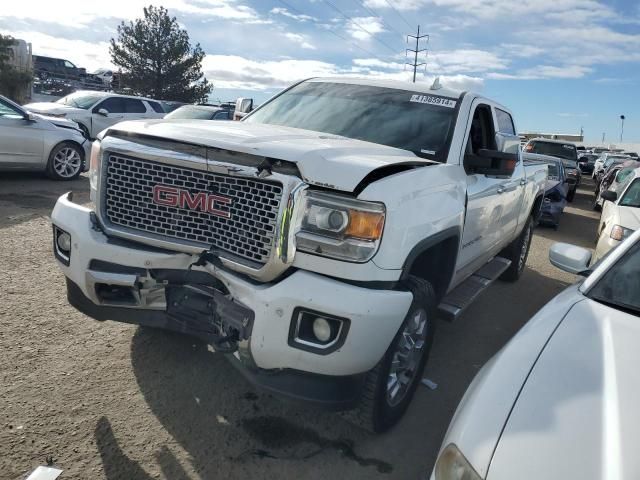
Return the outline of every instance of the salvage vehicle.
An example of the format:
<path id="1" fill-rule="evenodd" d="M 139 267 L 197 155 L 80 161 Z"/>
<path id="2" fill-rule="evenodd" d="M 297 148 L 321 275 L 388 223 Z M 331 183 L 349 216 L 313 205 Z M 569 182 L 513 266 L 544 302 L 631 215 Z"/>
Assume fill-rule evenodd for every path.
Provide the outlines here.
<path id="1" fill-rule="evenodd" d="M 71 180 L 77 178 L 82 171 L 88 170 L 88 160 L 91 144 L 84 136 L 78 125 L 68 119 L 53 118 L 30 113 L 4 96 L 0 96 L 0 170 L 25 171 L 44 171 L 51 178 L 57 180 Z"/>
<path id="2" fill-rule="evenodd" d="M 596 266 L 589 268 L 591 250 L 563 243 L 553 244 L 549 254 L 551 263 L 563 270 L 586 277 L 551 300 L 480 370 L 462 398 L 446 434 L 430 480 L 557 480 L 574 479 L 589 480 L 637 478 L 640 467 L 640 457 L 636 454 L 640 433 L 636 426 L 640 421 L 637 405 L 640 383 L 636 367 L 640 359 L 640 274 L 640 231 L 636 233 Z"/>
<path id="3" fill-rule="evenodd" d="M 594 165 L 594 169 L 592 174 L 592 178 L 597 181 L 599 181 L 599 176 L 601 177 L 602 171 L 606 168 L 605 163 L 609 162 L 607 166 L 610 165 L 613 160 L 609 159 L 622 159 L 626 160 L 630 158 L 625 155 L 614 153 L 608 151 L 600 154 Z"/>
<path id="4" fill-rule="evenodd" d="M 589 153 L 585 153 L 580 156 L 578 160 L 578 165 L 582 173 L 592 174 L 598 155 Z"/>
<path id="5" fill-rule="evenodd" d="M 598 228 L 596 249 L 594 256 L 594 261 L 604 257 L 610 250 L 616 247 L 640 227 L 640 168 L 636 168 L 632 173 L 628 174 L 618 185 L 615 190 L 608 190 L 601 192 L 601 196 L 604 201 L 602 212 Z"/>
<path id="6" fill-rule="evenodd" d="M 601 193 L 608 190 L 616 190 L 619 184 L 625 179 L 627 175 L 631 174 L 636 168 L 640 167 L 640 162 L 632 160 L 616 165 L 612 165 L 603 176 L 602 180 L 596 187 L 594 204 L 593 205 L 593 210 L 600 211 L 604 202 Z"/>
<path id="7" fill-rule="evenodd" d="M 183 120 L 191 119 L 204 120 L 233 120 L 233 109 L 207 105 L 183 105 L 164 116 L 164 119 Z"/>
<path id="8" fill-rule="evenodd" d="M 348 410 L 347 417 L 370 431 L 382 432 L 397 422 L 409 405 L 430 351 L 437 315 L 453 321 L 494 279 L 517 280 L 524 271 L 534 225 L 540 213 L 547 166 L 524 166 L 512 117 L 507 108 L 479 95 L 399 82 L 335 78 L 307 80 L 293 85 L 237 122 L 192 121 L 188 122 L 144 121 L 120 123 L 101 134 L 92 147 L 90 180 L 95 209 L 77 205 L 68 194 L 59 199 L 52 214 L 55 255 L 66 278 L 69 303 L 88 316 L 174 330 L 199 337 L 224 354 L 254 383 L 270 391 L 338 410 Z"/>
<path id="9" fill-rule="evenodd" d="M 104 129 L 122 121 L 140 119 L 162 118 L 165 113 L 159 102 L 147 98 L 115 94 L 106 92 L 92 91 L 79 91 L 68 95 L 54 102 L 46 102 L 26 104 L 23 108 L 33 112 L 55 117 L 68 118 L 76 122 L 89 138 L 93 139 Z"/>
<path id="10" fill-rule="evenodd" d="M 575 196 L 576 191 L 581 179 L 581 173 L 578 167 L 578 158 L 576 146 L 573 143 L 543 138 L 535 138 L 528 141 L 524 148 L 524 152 L 534 153 L 552 156 L 563 160 L 564 167 L 568 177 L 575 180 L 567 195 L 567 201 L 572 202 Z"/>
<path id="11" fill-rule="evenodd" d="M 539 223 L 545 225 L 551 226 L 557 230 L 560 220 L 560 218 L 567 203 L 566 199 L 571 186 L 576 180 L 567 177 L 564 167 L 563 160 L 546 155 L 524 153 L 523 157 L 526 165 L 535 163 L 538 164 L 546 164 L 548 167 L 548 174 L 545 186 L 545 190 Z"/>

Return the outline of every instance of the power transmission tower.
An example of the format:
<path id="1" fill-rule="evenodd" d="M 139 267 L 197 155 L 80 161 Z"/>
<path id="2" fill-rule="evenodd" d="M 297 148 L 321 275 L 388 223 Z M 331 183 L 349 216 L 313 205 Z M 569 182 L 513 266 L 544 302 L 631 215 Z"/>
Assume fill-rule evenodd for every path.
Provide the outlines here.
<path id="1" fill-rule="evenodd" d="M 410 52 L 414 53 L 414 59 L 413 63 L 405 62 L 408 66 L 409 65 L 413 67 L 413 84 L 416 80 L 416 72 L 418 67 L 426 64 L 426 62 L 418 63 L 418 55 L 419 53 L 427 51 L 428 48 L 420 49 L 420 43 L 419 43 L 422 38 L 426 38 L 428 43 L 429 35 L 420 35 L 420 27 L 418 24 L 417 35 L 407 35 L 407 44 L 410 38 L 415 39 L 415 49 L 411 49 L 407 48 L 406 53 Z"/>

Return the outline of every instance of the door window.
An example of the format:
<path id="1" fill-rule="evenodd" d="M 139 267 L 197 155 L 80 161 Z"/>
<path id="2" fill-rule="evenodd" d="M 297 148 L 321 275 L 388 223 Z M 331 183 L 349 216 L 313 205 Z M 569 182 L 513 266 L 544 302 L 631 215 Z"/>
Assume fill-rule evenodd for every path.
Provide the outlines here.
<path id="1" fill-rule="evenodd" d="M 485 104 L 479 104 L 474 112 L 471 126 L 469 130 L 466 155 L 478 155 L 479 150 L 483 149 L 496 150 L 495 139 L 495 128 L 493 122 L 490 106 Z"/>
<path id="2" fill-rule="evenodd" d="M 64 66 L 68 68 L 76 68 L 75 65 L 70 62 L 66 60 L 64 62 Z"/>
<path id="3" fill-rule="evenodd" d="M 122 98 L 125 113 L 146 113 L 146 108 L 142 101 L 136 99 L 126 98 Z"/>
<path id="4" fill-rule="evenodd" d="M 507 112 L 503 110 L 496 108 L 496 117 L 498 125 L 498 131 L 504 133 L 515 135 L 515 130 L 513 122 L 511 115 Z"/>
<path id="5" fill-rule="evenodd" d="M 121 97 L 110 97 L 99 104 L 94 108 L 93 112 L 96 113 L 102 108 L 106 109 L 110 113 L 116 114 L 119 113 L 125 113 L 124 104 Z"/>
<path id="6" fill-rule="evenodd" d="M 160 103 L 152 101 L 147 101 L 154 111 L 154 112 L 159 113 L 165 113 Z"/>
<path id="7" fill-rule="evenodd" d="M 0 101 L 0 118 L 23 119 L 23 113 L 9 104 L 5 104 L 4 102 Z"/>
<path id="8" fill-rule="evenodd" d="M 220 111 L 215 113 L 212 119 L 215 120 L 228 120 L 229 118 L 229 112 L 227 111 Z"/>

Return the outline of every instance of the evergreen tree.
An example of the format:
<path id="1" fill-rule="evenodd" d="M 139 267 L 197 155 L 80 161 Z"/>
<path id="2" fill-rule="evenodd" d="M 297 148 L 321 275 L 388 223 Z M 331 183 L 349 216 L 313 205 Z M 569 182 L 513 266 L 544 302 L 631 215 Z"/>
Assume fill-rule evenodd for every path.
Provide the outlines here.
<path id="1" fill-rule="evenodd" d="M 120 88 L 142 95 L 161 100 L 172 100 L 190 103 L 205 102 L 213 87 L 204 76 L 201 70 L 201 65 L 205 54 L 198 43 L 192 50 L 186 30 L 181 29 L 175 17 L 170 17 L 167 10 L 162 7 L 149 6 L 144 9 L 144 18 L 118 26 L 118 39 L 111 39 L 110 53 L 114 64 L 122 70 L 120 77 Z"/>

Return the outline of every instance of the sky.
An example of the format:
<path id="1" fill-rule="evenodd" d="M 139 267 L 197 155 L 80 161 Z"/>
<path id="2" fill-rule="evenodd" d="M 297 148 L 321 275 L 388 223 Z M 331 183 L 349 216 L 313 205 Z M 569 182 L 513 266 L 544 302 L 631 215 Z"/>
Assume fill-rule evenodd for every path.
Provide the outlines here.
<path id="1" fill-rule="evenodd" d="M 625 115 L 624 142 L 640 142 L 640 0 L 195 0 L 110 0 L 102 3 L 83 0 L 27 0 L 3 1 L 0 10 L 0 32 L 31 42 L 34 54 L 65 58 L 89 71 L 110 66 L 109 39 L 115 37 L 118 24 L 141 16 L 144 5 L 164 6 L 189 33 L 192 44 L 199 43 L 207 54 L 203 63 L 204 74 L 215 85 L 211 100 L 233 100 L 238 96 L 250 96 L 260 103 L 295 81 L 313 76 L 350 75 L 411 81 L 412 69 L 407 66 L 406 48 L 415 48 L 415 40 L 405 37 L 419 30 L 430 36 L 421 40 L 419 62 L 427 62 L 418 70 L 417 81 L 431 83 L 437 75 L 443 86 L 456 89 L 478 91 L 513 110 L 518 131 L 579 133 L 582 127 L 587 142 L 600 143 L 604 134 L 606 143 L 620 141 L 621 115 Z"/>

